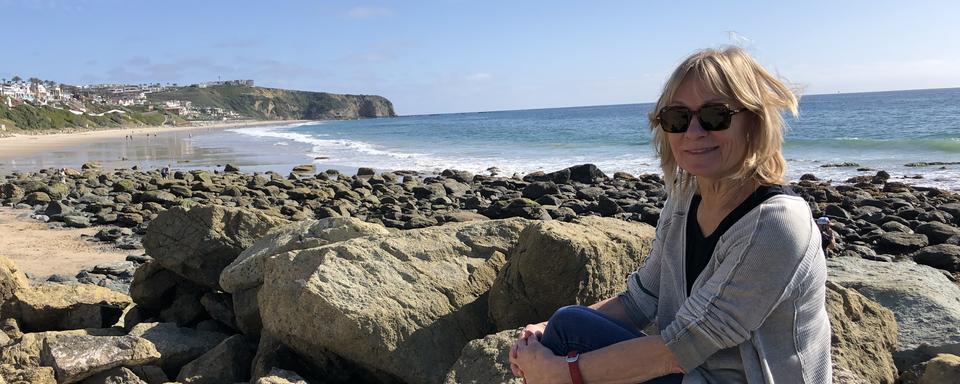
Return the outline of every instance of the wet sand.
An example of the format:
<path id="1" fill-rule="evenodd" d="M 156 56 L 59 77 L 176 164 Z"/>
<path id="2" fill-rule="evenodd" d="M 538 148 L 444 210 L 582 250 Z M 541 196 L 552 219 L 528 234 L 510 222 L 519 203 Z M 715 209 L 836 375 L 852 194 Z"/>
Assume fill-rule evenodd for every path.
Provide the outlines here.
<path id="1" fill-rule="evenodd" d="M 288 171 L 293 165 L 310 163 L 311 159 L 302 155 L 308 148 L 286 148 L 280 151 L 270 142 L 229 132 L 228 128 L 249 128 L 298 124 L 304 121 L 260 121 L 252 122 L 185 127 L 159 127 L 42 135 L 23 135 L 12 137 L 0 138 L 0 176 L 15 171 L 29 172 L 45 168 L 78 168 L 86 162 L 98 162 L 106 169 L 139 167 L 145 170 L 169 166 L 174 169 L 217 169 L 228 163 L 244 167 L 245 171 Z"/>

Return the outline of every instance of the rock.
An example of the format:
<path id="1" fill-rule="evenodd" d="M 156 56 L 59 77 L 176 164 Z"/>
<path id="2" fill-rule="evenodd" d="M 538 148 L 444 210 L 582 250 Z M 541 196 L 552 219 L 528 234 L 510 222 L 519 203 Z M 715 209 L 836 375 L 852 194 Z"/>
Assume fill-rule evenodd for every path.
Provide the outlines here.
<path id="1" fill-rule="evenodd" d="M 71 383 L 79 381 L 91 375 L 123 365 L 137 365 L 150 363 L 160 358 L 160 354 L 152 343 L 142 338 L 131 336 L 64 336 L 52 340 L 48 340 L 44 343 L 40 363 L 45 366 L 53 367 L 59 383 Z"/>
<path id="2" fill-rule="evenodd" d="M 454 211 L 439 216 L 439 220 L 443 223 L 456 222 L 479 221 L 480 220 L 489 220 L 489 218 L 485 216 L 478 213 L 467 211 Z"/>
<path id="3" fill-rule="evenodd" d="M 151 256 L 162 266 L 197 284 L 219 290 L 219 276 L 222 270 L 234 260 L 240 253 L 273 228 L 286 223 L 288 221 L 266 215 L 258 211 L 217 206 L 207 206 L 190 209 L 173 208 L 160 215 L 151 223 L 142 241 L 147 254 Z"/>
<path id="4" fill-rule="evenodd" d="M 135 273 L 129 290 L 132 300 L 142 309 L 156 314 L 170 304 L 171 299 L 177 296 L 176 291 L 179 286 L 181 290 L 196 290 L 196 285 L 173 272 L 164 268 L 156 261 L 150 261 L 138 267 Z"/>
<path id="5" fill-rule="evenodd" d="M 232 164 L 228 163 L 229 164 L 226 164 L 224 168 L 224 172 L 229 173 L 233 173 L 240 172 L 240 168 Z"/>
<path id="6" fill-rule="evenodd" d="M 256 345 L 241 335 L 235 335 L 226 339 L 212 349 L 186 365 L 180 371 L 176 381 L 188 384 L 195 383 L 200 384 L 207 383 L 211 384 L 245 382 L 250 379 L 250 366 L 256 352 Z"/>
<path id="7" fill-rule="evenodd" d="M 383 236 L 390 233 L 382 226 L 364 222 L 355 218 L 326 218 L 319 220 L 307 221 L 290 224 L 272 230 L 247 248 L 224 269 L 219 279 L 219 284 L 227 292 L 234 292 L 259 286 L 263 281 L 263 264 L 265 259 L 276 256 L 289 251 L 312 248 L 365 236 Z"/>
<path id="8" fill-rule="evenodd" d="M 555 183 L 551 181 L 547 181 L 545 182 L 532 182 L 525 187 L 522 192 L 522 197 L 532 200 L 535 200 L 545 195 L 550 195 L 557 194 L 560 192 Z"/>
<path id="9" fill-rule="evenodd" d="M 90 170 L 94 170 L 98 171 L 102 169 L 102 167 L 101 163 L 97 162 L 88 162 L 82 164 L 81 169 L 85 171 Z"/>
<path id="10" fill-rule="evenodd" d="M 176 296 L 172 303 L 160 311 L 159 318 L 162 322 L 168 322 L 177 324 L 179 326 L 194 326 L 201 321 L 210 318 L 201 303 L 197 293 L 178 287 Z"/>
<path id="11" fill-rule="evenodd" d="M 938 270 L 909 260 L 891 263 L 869 261 L 864 259 L 840 257 L 827 260 L 829 280 L 845 287 L 854 289 L 861 294 L 891 310 L 896 318 L 898 337 L 894 360 L 899 370 L 934 357 L 920 348 L 925 344 L 934 348 L 945 345 L 960 343 L 960 288 Z"/>
<path id="12" fill-rule="evenodd" d="M 25 331 L 43 331 L 109 327 L 119 319 L 123 309 L 132 302 L 129 296 L 102 287 L 89 285 L 69 285 L 50 283 L 52 284 L 40 284 L 30 288 L 17 291 L 12 299 L 3 306 L 4 317 L 14 317 Z"/>
<path id="13" fill-rule="evenodd" d="M 615 215 L 615 214 L 623 212 L 623 209 L 612 199 L 604 195 L 598 198 L 598 205 L 597 212 L 606 217 Z"/>
<path id="14" fill-rule="evenodd" d="M 173 194 L 169 192 L 161 191 L 157 190 L 155 191 L 149 191 L 143 192 L 140 196 L 140 201 L 145 203 L 148 202 L 156 203 L 168 208 L 176 205 L 180 202 L 180 198 Z"/>
<path id="15" fill-rule="evenodd" d="M 82 381 L 82 384 L 148 384 L 148 382 L 143 380 L 133 371 L 125 367 L 117 367 L 112 369 L 96 374 Z"/>
<path id="16" fill-rule="evenodd" d="M 531 200 L 524 198 L 515 198 L 503 205 L 495 205 L 491 206 L 487 213 L 489 217 L 504 218 L 509 218 L 518 217 L 530 219 L 547 220 L 551 219 L 549 213 L 539 204 Z"/>
<path id="17" fill-rule="evenodd" d="M 270 371 L 268 375 L 258 379 L 255 384 L 308 384 L 306 380 L 305 380 L 295 372 L 290 371 L 277 368 L 275 368 Z"/>
<path id="18" fill-rule="evenodd" d="M 57 331 L 30 333 L 23 334 L 18 337 L 18 342 L 10 345 L 0 350 L 0 363 L 6 364 L 10 364 L 17 368 L 32 367 L 36 367 L 40 366 L 41 355 L 44 345 L 48 342 L 60 337 L 69 336 L 123 336 L 123 331 L 118 329 L 106 328 L 102 329 L 98 328 L 90 329 L 63 331 Z"/>
<path id="19" fill-rule="evenodd" d="M 142 323 L 135 326 L 130 330 L 129 335 L 143 338 L 153 343 L 160 354 L 160 359 L 154 363 L 162 367 L 168 377 L 176 377 L 183 366 L 197 358 L 213 348 L 229 336 L 213 332 L 198 331 L 188 328 L 181 328 L 172 323 Z"/>
<path id="20" fill-rule="evenodd" d="M 73 208 L 66 204 L 60 201 L 51 201 L 43 211 L 43 215 L 51 216 L 68 214 L 74 212 Z"/>
<path id="21" fill-rule="evenodd" d="M 882 234 L 878 240 L 876 250 L 878 253 L 899 254 L 903 254 L 916 251 L 929 244 L 926 236 L 922 234 L 911 234 L 899 232 L 891 232 Z"/>
<path id="22" fill-rule="evenodd" d="M 200 302 L 207 314 L 214 319 L 234 329 L 237 329 L 233 307 L 233 303 L 231 295 L 217 292 L 207 292 L 201 297 Z"/>
<path id="23" fill-rule="evenodd" d="M 169 382 L 169 380 L 167 376 L 160 367 L 153 365 L 140 365 L 142 366 L 126 367 L 127 368 L 148 384 L 161 384 Z"/>
<path id="24" fill-rule="evenodd" d="M 615 219 L 592 217 L 582 217 L 579 224 L 551 221 L 534 223 L 523 230 L 517 243 L 508 256 L 508 261 L 495 280 L 489 294 L 489 313 L 497 329 L 509 329 L 546 320 L 560 307 L 572 304 L 588 305 L 616 295 L 625 289 L 625 276 L 634 271 L 649 252 L 654 236 L 655 229 L 643 223 L 630 223 Z"/>
<path id="25" fill-rule="evenodd" d="M 77 214 L 68 214 L 61 218 L 65 225 L 65 226 L 75 228 L 85 228 L 90 227 L 91 223 L 90 219 L 81 215 Z"/>
<path id="26" fill-rule="evenodd" d="M 4 379 L 6 383 L 19 384 L 23 383 L 36 384 L 57 384 L 53 368 L 47 367 L 18 367 L 8 364 L 0 364 L 0 379 Z"/>
<path id="27" fill-rule="evenodd" d="M 311 174 L 316 173 L 316 166 L 313 164 L 305 164 L 303 165 L 298 165 L 294 167 L 293 167 L 292 171 L 293 173 L 304 174 Z"/>
<path id="28" fill-rule="evenodd" d="M 591 184 L 603 181 L 608 177 L 593 164 L 583 164 L 567 168 L 570 170 L 570 180 L 580 182 L 586 184 Z"/>
<path id="29" fill-rule="evenodd" d="M 462 350 L 457 361 L 453 364 L 444 381 L 445 384 L 470 384 L 493 383 L 524 384 L 525 380 L 513 376 L 510 369 L 509 350 L 516 338 L 516 330 L 506 330 L 483 338 L 470 341 Z"/>
<path id="30" fill-rule="evenodd" d="M 870 383 L 880 383 L 893 384 L 897 376 L 897 370 L 892 356 L 897 340 L 897 326 L 893 313 L 879 304 L 861 295 L 854 290 L 845 288 L 828 280 L 826 292 L 826 307 L 830 319 L 832 339 L 831 356 L 833 367 L 848 371 Z"/>
<path id="31" fill-rule="evenodd" d="M 827 204 L 823 210 L 824 215 L 827 216 L 836 218 L 849 219 L 850 215 L 846 210 L 839 206 L 835 204 Z"/>
<path id="32" fill-rule="evenodd" d="M 944 244 L 950 237 L 960 235 L 960 229 L 951 225 L 935 221 L 922 224 L 916 228 L 916 232 L 927 236 L 931 245 Z"/>
<path id="33" fill-rule="evenodd" d="M 32 192 L 28 194 L 23 197 L 22 202 L 31 205 L 39 205 L 51 203 L 52 199 L 46 192 L 37 192 Z"/>
<path id="34" fill-rule="evenodd" d="M 258 299 L 263 319 L 263 328 L 306 359 L 320 365 L 333 353 L 374 371 L 381 371 L 407 382 L 427 383 L 441 381 L 465 344 L 488 333 L 493 327 L 486 319 L 486 293 L 522 230 L 530 222 L 522 219 L 453 223 L 442 226 L 400 232 L 378 237 L 363 237 L 319 247 L 290 252 L 265 260 L 263 284 Z"/>
<path id="35" fill-rule="evenodd" d="M 16 292 L 27 288 L 29 285 L 27 278 L 23 272 L 18 268 L 14 262 L 5 257 L 0 256 L 0 306 L 4 305 L 7 301 L 13 298 Z"/>
<path id="36" fill-rule="evenodd" d="M 939 354 L 934 358 L 927 362 L 925 370 L 919 380 L 919 384 L 930 384 L 953 383 L 960 381 L 960 357 L 950 354 Z"/>
<path id="37" fill-rule="evenodd" d="M 108 242 L 114 242 L 123 237 L 128 237 L 133 235 L 133 231 L 128 228 L 111 227 L 107 227 L 100 230 L 93 236 L 101 241 Z"/>
<path id="38" fill-rule="evenodd" d="M 922 248 L 913 258 L 917 263 L 952 272 L 960 272 L 960 246 L 948 244 L 940 244 Z"/>

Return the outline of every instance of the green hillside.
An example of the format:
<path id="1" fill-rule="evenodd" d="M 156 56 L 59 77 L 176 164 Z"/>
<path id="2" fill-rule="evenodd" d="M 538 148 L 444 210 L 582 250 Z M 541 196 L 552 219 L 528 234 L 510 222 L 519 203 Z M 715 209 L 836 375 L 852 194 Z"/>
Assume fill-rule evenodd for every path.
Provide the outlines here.
<path id="1" fill-rule="evenodd" d="M 164 124 L 165 119 L 164 115 L 155 111 L 148 111 L 144 108 L 130 108 L 111 106 L 103 106 L 87 111 L 91 113 L 101 113 L 112 109 L 123 110 L 126 114 L 106 114 L 102 116 L 76 115 L 65 110 L 48 106 L 35 106 L 25 103 L 11 108 L 4 104 L 0 104 L 0 124 L 6 125 L 8 129 L 17 129 L 30 131 L 50 129 L 123 127 L 130 126 L 152 126 Z"/>
<path id="2" fill-rule="evenodd" d="M 148 98 L 152 103 L 172 100 L 191 101 L 194 107 L 216 107 L 234 111 L 245 117 L 260 119 L 346 119 L 388 117 L 395 116 L 392 103 L 384 97 L 365 95 L 348 95 L 232 85 L 222 85 L 203 88 L 197 87 L 185 87 L 173 88 L 160 92 L 149 94 Z"/>

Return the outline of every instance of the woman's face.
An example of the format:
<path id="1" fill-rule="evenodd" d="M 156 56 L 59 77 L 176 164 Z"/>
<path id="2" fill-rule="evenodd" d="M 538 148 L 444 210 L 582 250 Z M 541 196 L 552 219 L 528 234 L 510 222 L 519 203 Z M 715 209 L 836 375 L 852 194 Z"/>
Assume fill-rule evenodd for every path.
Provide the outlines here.
<path id="1" fill-rule="evenodd" d="M 697 177 L 700 183 L 709 183 L 734 174 L 738 171 L 746 154 L 747 146 L 747 131 L 752 115 L 748 113 L 733 114 L 729 128 L 721 131 L 707 131 L 702 128 L 697 118 L 692 119 L 685 133 L 666 133 L 673 155 L 681 169 Z M 697 76 L 688 76 L 681 84 L 669 106 L 684 106 L 697 112 L 702 105 L 712 103 L 727 103 L 732 109 L 741 107 L 726 98 L 713 93 Z"/>

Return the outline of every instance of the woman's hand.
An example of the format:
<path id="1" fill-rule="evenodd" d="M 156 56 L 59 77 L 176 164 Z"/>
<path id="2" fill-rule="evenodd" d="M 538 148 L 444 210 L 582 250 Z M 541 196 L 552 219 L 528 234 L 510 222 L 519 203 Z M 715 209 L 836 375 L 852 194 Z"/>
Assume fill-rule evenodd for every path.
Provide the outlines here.
<path id="1" fill-rule="evenodd" d="M 545 330 L 547 322 L 543 322 L 535 324 L 529 324 L 517 332 L 517 339 L 512 346 L 509 354 L 511 366 L 511 370 L 514 376 L 519 377 L 523 377 L 523 372 L 516 364 L 517 351 L 520 343 L 527 344 L 527 338 L 532 336 L 537 338 L 539 340 Z"/>
<path id="2" fill-rule="evenodd" d="M 524 378 L 525 383 L 530 384 L 564 383 L 568 377 L 566 364 L 562 357 L 554 355 L 552 351 L 539 342 L 539 337 L 543 333 L 531 333 L 524 330 L 512 349 L 510 353 L 511 368 L 514 374 Z"/>

